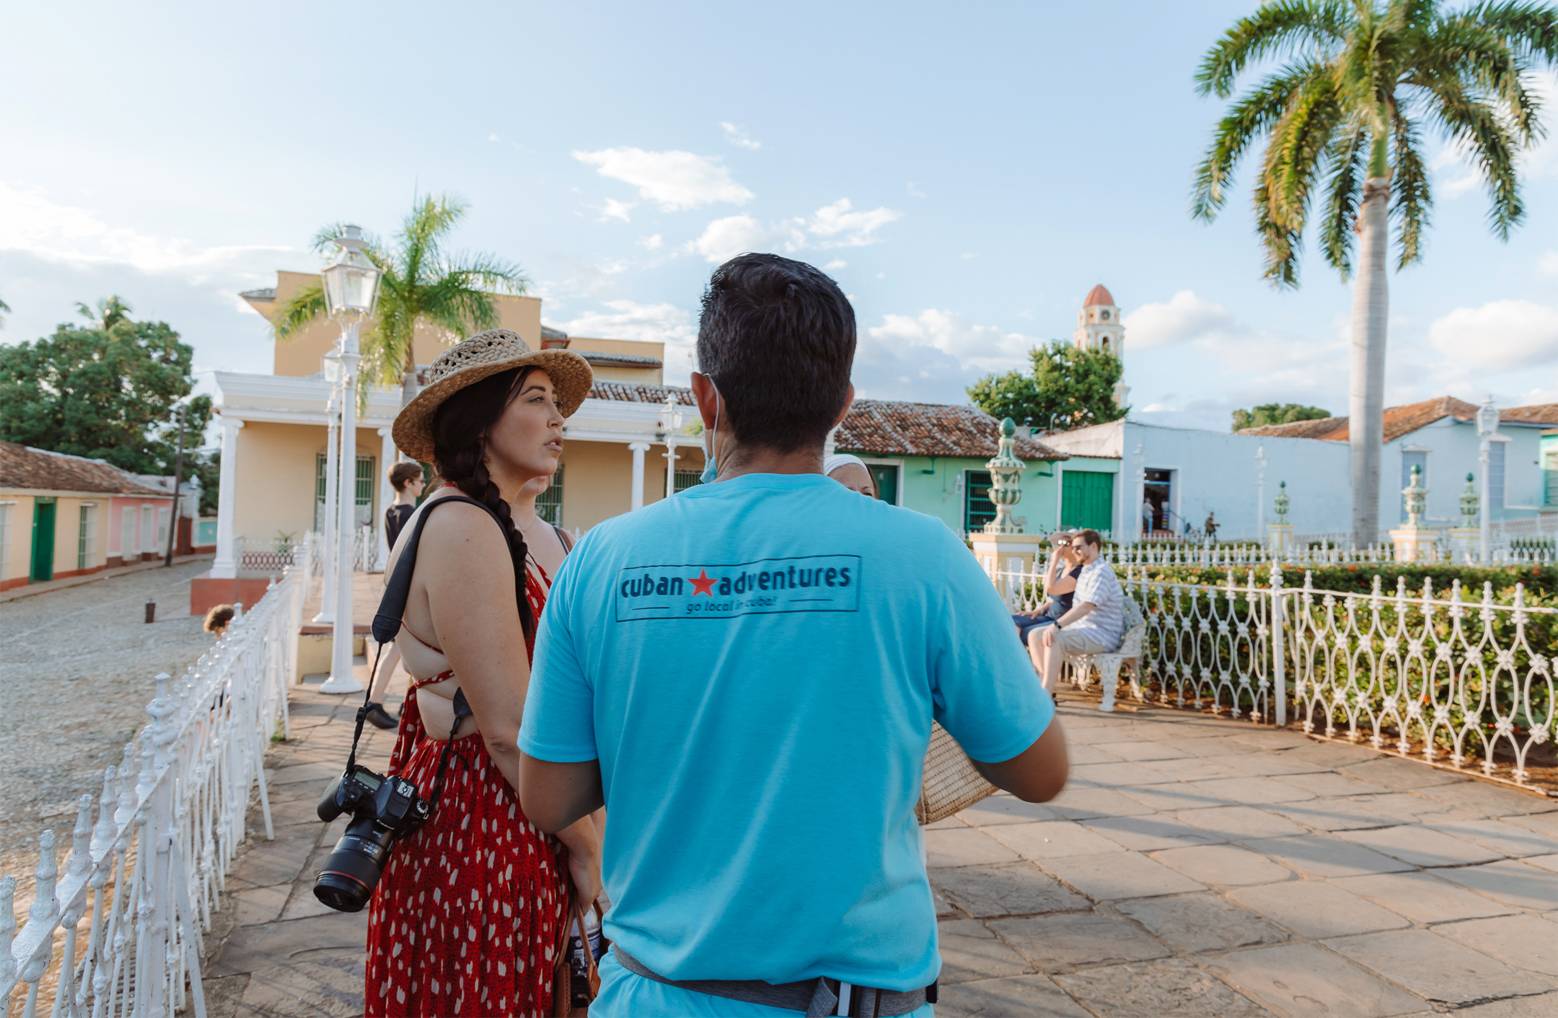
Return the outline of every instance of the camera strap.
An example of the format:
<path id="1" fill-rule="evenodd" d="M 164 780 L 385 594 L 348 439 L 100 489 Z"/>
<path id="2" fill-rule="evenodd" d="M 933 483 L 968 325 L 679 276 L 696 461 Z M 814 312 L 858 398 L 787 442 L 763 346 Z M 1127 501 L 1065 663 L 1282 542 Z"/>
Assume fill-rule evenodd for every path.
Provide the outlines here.
<path id="1" fill-rule="evenodd" d="M 356 712 L 354 735 L 347 763 L 348 773 L 355 765 L 357 752 L 371 700 L 373 681 L 385 645 L 394 640 L 400 630 L 410 590 L 421 533 L 431 512 L 443 504 L 461 502 L 477 506 L 487 513 L 504 532 L 504 540 L 508 541 L 507 528 L 500 517 L 487 505 L 463 495 L 453 495 L 430 500 L 422 506 L 416 524 L 409 533 L 403 532 L 405 546 L 386 584 L 385 590 L 372 622 L 371 631 L 377 647 L 363 703 Z M 456 734 L 463 720 L 472 713 L 463 691 L 459 690 L 454 698 L 454 724 L 441 759 L 431 798 L 435 803 Z"/>

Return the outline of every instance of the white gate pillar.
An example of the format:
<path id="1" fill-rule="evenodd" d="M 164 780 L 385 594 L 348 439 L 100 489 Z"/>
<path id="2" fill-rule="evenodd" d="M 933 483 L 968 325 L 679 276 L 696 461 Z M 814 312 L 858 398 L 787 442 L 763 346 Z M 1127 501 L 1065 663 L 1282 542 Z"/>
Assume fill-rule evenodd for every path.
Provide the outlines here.
<path id="1" fill-rule="evenodd" d="M 640 441 L 629 443 L 629 448 L 632 453 L 632 488 L 630 502 L 630 510 L 638 510 L 644 506 L 645 455 L 650 447 L 649 443 Z"/>
<path id="2" fill-rule="evenodd" d="M 235 551 L 236 469 L 238 432 L 244 425 L 244 421 L 224 413 L 222 417 L 222 434 L 216 555 L 212 569 L 213 578 L 236 578 L 237 564 Z"/>

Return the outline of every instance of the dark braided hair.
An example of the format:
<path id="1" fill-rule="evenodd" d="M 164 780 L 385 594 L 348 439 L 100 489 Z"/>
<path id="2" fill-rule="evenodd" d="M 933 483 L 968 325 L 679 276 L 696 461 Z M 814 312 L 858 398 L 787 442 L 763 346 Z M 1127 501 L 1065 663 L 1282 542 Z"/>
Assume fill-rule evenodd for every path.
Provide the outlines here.
<path id="1" fill-rule="evenodd" d="M 461 389 L 438 406 L 433 417 L 434 465 L 439 477 L 458 488 L 462 493 L 488 507 L 503 523 L 515 574 L 516 595 L 522 628 L 527 641 L 533 638 L 536 623 L 526 591 L 527 549 L 523 536 L 513 523 L 511 509 L 492 480 L 485 463 L 488 433 L 521 388 L 525 378 L 534 368 L 501 372 Z"/>

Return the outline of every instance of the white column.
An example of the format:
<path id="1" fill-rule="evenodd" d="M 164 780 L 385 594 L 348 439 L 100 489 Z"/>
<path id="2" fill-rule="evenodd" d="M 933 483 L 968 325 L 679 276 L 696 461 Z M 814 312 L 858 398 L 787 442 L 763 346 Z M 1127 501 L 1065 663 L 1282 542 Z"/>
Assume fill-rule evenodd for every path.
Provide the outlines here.
<path id="1" fill-rule="evenodd" d="M 648 442 L 637 441 L 629 444 L 629 448 L 632 453 L 632 486 L 630 504 L 630 510 L 637 510 L 643 507 L 644 502 L 643 493 L 645 473 L 645 455 L 650 447 Z"/>
<path id="2" fill-rule="evenodd" d="M 1479 558 L 1481 566 L 1491 565 L 1491 524 L 1490 501 L 1491 494 L 1490 471 L 1490 436 L 1485 434 L 1481 438 L 1479 452 L 1481 501 L 1480 506 Z"/>
<path id="3" fill-rule="evenodd" d="M 353 674 L 353 549 L 355 531 L 356 395 L 355 374 L 359 358 L 357 348 L 358 323 L 351 321 L 344 326 L 341 359 L 341 438 L 336 560 L 332 565 L 336 574 L 336 596 L 333 629 L 331 674 L 321 686 L 321 692 L 347 694 L 361 692 L 364 687 Z"/>
<path id="4" fill-rule="evenodd" d="M 1140 508 L 1145 498 L 1145 461 L 1143 445 L 1139 442 L 1134 449 L 1135 464 L 1133 471 L 1133 499 L 1127 507 L 1127 519 L 1134 521 L 1128 531 L 1132 536 L 1129 544 L 1139 543 L 1142 539 L 1140 528 Z"/>
<path id="5" fill-rule="evenodd" d="M 236 469 L 238 434 L 245 421 L 224 413 L 222 417 L 222 435 L 216 557 L 213 563 L 211 575 L 216 578 L 236 578 L 237 566 L 235 551 Z"/>
<path id="6" fill-rule="evenodd" d="M 376 571 L 383 572 L 387 565 L 389 550 L 385 520 L 385 514 L 395 495 L 389 481 L 389 469 L 397 460 L 397 451 L 391 436 L 391 427 L 377 429 L 381 440 L 377 517 L 374 524 L 377 535 Z"/>
<path id="7" fill-rule="evenodd" d="M 666 441 L 667 451 L 663 454 L 666 458 L 667 462 L 666 468 L 665 497 L 670 498 L 675 492 L 675 465 L 678 459 L 674 435 L 668 434 Z"/>
<path id="8" fill-rule="evenodd" d="M 335 550 L 337 546 L 337 502 L 339 434 L 337 422 L 338 396 L 333 389 L 326 409 L 328 418 L 325 507 L 321 521 L 322 545 L 322 579 L 320 609 L 312 621 L 317 624 L 333 624 L 335 605 Z"/>

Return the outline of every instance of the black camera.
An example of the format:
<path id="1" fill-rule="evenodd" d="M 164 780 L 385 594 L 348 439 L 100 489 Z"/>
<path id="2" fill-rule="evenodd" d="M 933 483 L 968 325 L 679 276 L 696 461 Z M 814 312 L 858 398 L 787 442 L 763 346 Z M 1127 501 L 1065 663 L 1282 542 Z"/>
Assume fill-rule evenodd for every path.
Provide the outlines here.
<path id="1" fill-rule="evenodd" d="M 369 899 L 395 840 L 419 827 L 430 817 L 433 803 L 418 796 L 415 786 L 395 776 L 384 777 L 356 764 L 331 783 L 317 808 L 317 815 L 326 823 L 347 812 L 353 817 L 317 876 L 314 891 L 315 897 L 330 908 L 345 912 L 359 912 Z"/>

